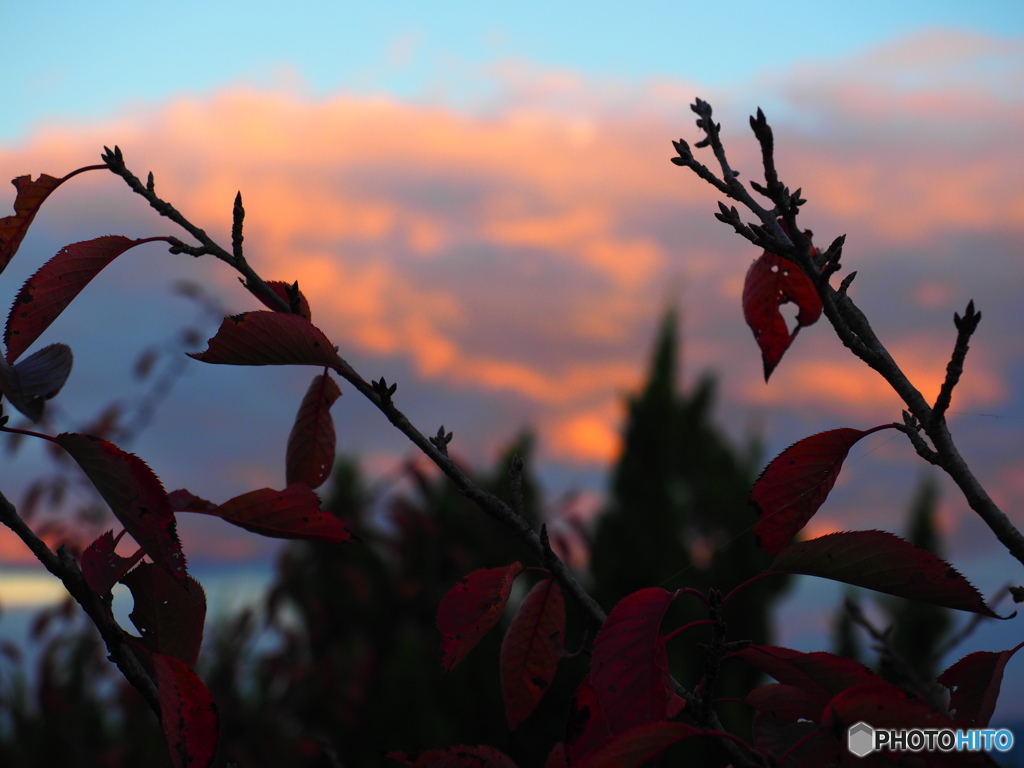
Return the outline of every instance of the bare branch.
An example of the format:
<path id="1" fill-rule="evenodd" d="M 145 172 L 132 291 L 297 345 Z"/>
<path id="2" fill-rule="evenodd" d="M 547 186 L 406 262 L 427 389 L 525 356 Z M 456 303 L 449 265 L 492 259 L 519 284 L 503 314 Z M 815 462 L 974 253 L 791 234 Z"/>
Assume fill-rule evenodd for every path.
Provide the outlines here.
<path id="1" fill-rule="evenodd" d="M 970 339 L 977 328 L 981 318 L 981 313 L 975 311 L 973 299 L 968 304 L 962 319 L 958 313 L 954 313 L 954 323 L 957 329 L 958 333 L 951 359 L 947 366 L 946 375 L 932 411 L 932 421 L 944 420 L 944 415 L 950 404 L 952 393 L 962 374 Z"/>

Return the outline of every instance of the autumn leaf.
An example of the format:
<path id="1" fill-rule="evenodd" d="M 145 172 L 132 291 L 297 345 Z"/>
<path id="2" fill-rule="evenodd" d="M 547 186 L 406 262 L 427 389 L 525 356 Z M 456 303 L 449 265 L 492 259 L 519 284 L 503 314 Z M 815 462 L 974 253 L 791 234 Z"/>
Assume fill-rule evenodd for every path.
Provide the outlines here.
<path id="1" fill-rule="evenodd" d="M 61 433 L 53 439 L 79 464 L 121 523 L 151 559 L 181 581 L 186 579 L 186 562 L 176 530 L 176 521 L 165 491 L 159 479 L 141 459 L 104 440 L 77 433 Z"/>
<path id="2" fill-rule="evenodd" d="M 315 540 L 336 543 L 347 543 L 353 541 L 353 535 L 339 518 L 331 513 L 320 509 L 320 498 L 304 483 L 295 483 L 280 491 L 266 488 L 245 493 L 219 505 L 214 505 L 183 490 L 173 492 L 171 496 L 178 511 L 195 512 L 215 516 L 251 532 L 273 538 Z"/>
<path id="3" fill-rule="evenodd" d="M 500 657 L 501 684 L 509 729 L 514 731 L 534 709 L 550 685 L 561 655 L 565 629 L 565 604 L 560 588 L 553 579 L 544 579 L 536 584 L 523 601 L 503 640 Z"/>
<path id="4" fill-rule="evenodd" d="M 766 251 L 752 264 L 746 275 L 742 299 L 744 318 L 751 329 L 762 354 L 765 381 L 767 381 L 801 328 L 816 323 L 822 312 L 822 303 L 812 282 L 795 263 Z M 789 302 L 795 303 L 799 309 L 794 330 L 790 334 L 786 320 L 779 310 L 779 306 Z"/>
<path id="5" fill-rule="evenodd" d="M 574 766 L 585 756 L 610 739 L 612 733 L 606 716 L 601 708 L 597 692 L 591 683 L 589 672 L 578 685 L 571 702 L 566 724 L 565 751 L 569 764 Z"/>
<path id="6" fill-rule="evenodd" d="M 887 423 L 864 431 L 848 428 L 842 428 L 819 433 L 803 439 L 787 448 L 768 464 L 751 489 L 749 500 L 759 517 L 754 533 L 760 547 L 770 554 L 778 554 L 806 524 L 824 502 L 835 483 L 844 460 L 853 444 L 868 434 L 895 426 Z"/>
<path id="7" fill-rule="evenodd" d="M 303 482 L 311 488 L 318 488 L 329 476 L 333 467 L 336 442 L 335 430 L 330 408 L 341 394 L 340 386 L 325 372 L 315 377 L 309 387 L 301 403 L 292 429 L 288 439 L 286 457 L 286 479 L 288 484 Z"/>
<path id="8" fill-rule="evenodd" d="M 73 363 L 73 356 L 70 348 L 65 344 L 57 343 L 44 347 L 23 360 L 11 365 L 6 359 L 0 358 L 0 391 L 14 407 L 35 423 L 41 418 L 44 410 L 45 402 L 57 395 L 68 379 Z"/>
<path id="9" fill-rule="evenodd" d="M 938 682 L 947 688 L 950 694 L 949 708 L 957 725 L 967 728 L 984 728 L 988 726 L 995 709 L 1006 664 L 1010 659 L 1024 644 L 1022 643 L 1013 648 L 1000 652 L 974 652 L 957 661 L 938 677 Z"/>
<path id="10" fill-rule="evenodd" d="M 268 311 L 253 311 L 225 318 L 217 333 L 209 341 L 207 350 L 197 353 L 189 353 L 190 357 L 208 363 L 239 365 L 314 365 L 338 369 L 341 363 L 333 346 L 321 330 L 299 315 Z"/>
<path id="11" fill-rule="evenodd" d="M 443 671 L 449 672 L 476 646 L 489 629 L 497 623 L 503 613 L 514 579 L 525 569 L 519 561 L 506 566 L 490 569 L 479 569 L 468 574 L 449 590 L 442 599 L 437 612 L 436 623 L 443 636 L 441 644 Z"/>
<path id="12" fill-rule="evenodd" d="M 995 618 L 1001 618 L 988 607 L 978 591 L 949 563 L 893 534 L 884 531 L 870 530 L 866 531 L 839 532 L 791 545 L 779 554 L 767 570 L 777 572 L 813 575 L 889 594 Z"/>
<path id="13" fill-rule="evenodd" d="M 7 347 L 6 359 L 12 363 L 38 338 L 97 274 L 118 256 L 137 245 L 158 241 L 169 242 L 168 238 L 159 237 L 133 240 L 127 237 L 112 235 L 72 244 L 64 247 L 25 282 L 15 299 L 8 316 L 4 336 Z"/>
<path id="14" fill-rule="evenodd" d="M 267 286 L 289 306 L 291 306 L 290 290 L 297 290 L 298 304 L 298 315 L 311 322 L 311 313 L 310 306 L 306 298 L 297 287 L 298 283 L 291 284 L 281 281 L 266 281 Z M 282 311 L 275 304 L 261 293 L 253 289 L 248 283 L 244 283 L 246 288 L 269 309 L 276 311 Z"/>
<path id="15" fill-rule="evenodd" d="M 878 676 L 862 664 L 852 659 L 825 652 L 802 653 L 785 647 L 752 645 L 739 651 L 735 655 L 773 678 L 787 688 L 791 687 L 802 691 L 810 700 L 800 696 L 799 704 L 795 699 L 788 702 L 788 706 L 800 707 L 801 717 L 817 721 L 824 706 L 839 692 L 850 687 L 879 680 Z M 781 706 L 778 694 L 786 689 L 765 687 L 756 696 L 753 691 L 747 698 L 759 709 L 770 706 L 777 708 Z"/>
<path id="16" fill-rule="evenodd" d="M 114 537 L 111 530 L 102 534 L 83 551 L 80 566 L 87 584 L 94 593 L 101 596 L 107 595 L 115 584 L 143 557 L 145 551 L 140 548 L 132 557 L 124 557 L 117 554 L 114 549 L 125 531 Z"/>
<path id="17" fill-rule="evenodd" d="M 129 617 L 141 634 L 144 645 L 153 652 L 176 658 L 193 668 L 197 660 L 202 640 L 206 611 L 206 597 L 201 585 L 190 576 L 183 581 L 176 580 L 164 570 L 150 563 L 142 563 L 120 580 L 131 590 L 135 606 Z"/>
<path id="18" fill-rule="evenodd" d="M 199 678 L 185 663 L 174 657 L 156 653 L 151 655 L 159 693 L 161 709 L 161 722 L 174 768 L 208 768 L 216 754 L 218 743 L 219 717 L 211 694 Z"/>
<path id="19" fill-rule="evenodd" d="M 666 650 L 660 629 L 665 614 L 676 595 L 659 587 L 640 589 L 624 598 L 611 610 L 594 642 L 591 663 L 590 681 L 599 698 L 601 707 L 614 733 L 621 733 L 640 725 L 666 720 L 674 691 L 671 689 Z"/>
<path id="20" fill-rule="evenodd" d="M 61 178 L 56 178 L 43 173 L 35 181 L 28 175 L 17 177 L 12 182 L 17 191 L 14 206 L 14 214 L 0 219 L 0 273 L 4 270 L 17 251 L 30 225 L 45 199 L 61 184 L 76 175 L 85 171 L 103 169 L 106 165 L 95 165 L 78 169 Z"/>

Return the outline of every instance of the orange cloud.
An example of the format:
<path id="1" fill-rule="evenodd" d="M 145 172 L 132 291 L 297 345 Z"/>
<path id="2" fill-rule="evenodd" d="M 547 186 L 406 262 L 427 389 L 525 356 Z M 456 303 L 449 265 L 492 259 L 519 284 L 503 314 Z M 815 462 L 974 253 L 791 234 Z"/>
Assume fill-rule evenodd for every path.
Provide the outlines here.
<path id="1" fill-rule="evenodd" d="M 669 162 L 671 137 L 696 138 L 686 105 L 695 91 L 689 84 L 667 81 L 634 86 L 591 82 L 571 72 L 544 72 L 509 63 L 495 71 L 507 90 L 505 106 L 486 113 L 399 102 L 393 99 L 234 88 L 202 97 L 183 98 L 103 125 L 45 129 L 24 145 L 0 151 L 0 171 L 56 173 L 93 161 L 101 145 L 118 142 L 137 173 L 154 170 L 157 191 L 223 243 L 229 240 L 230 205 L 237 189 L 244 193 L 247 258 L 267 278 L 297 280 L 312 303 L 314 319 L 345 353 L 405 358 L 419 377 L 459 389 L 514 395 L 528 404 L 530 421 L 548 426 L 542 445 L 554 456 L 598 464 L 617 454 L 618 398 L 639 383 L 655 316 L 681 292 L 690 354 L 730 375 L 751 370 L 757 355 L 737 306 L 744 271 L 757 253 L 711 220 L 715 190 Z M 894 51 L 875 52 L 863 77 L 847 66 L 836 88 L 808 69 L 773 92 L 824 124 L 821 132 L 776 124 L 782 173 L 803 187 L 811 216 L 848 224 L 857 261 L 882 270 L 894 244 L 923 274 L 936 232 L 1004 238 L 1010 257 L 1024 227 L 1024 193 L 1013 158 L 1024 127 L 1024 101 L 977 92 L 965 119 L 960 85 L 935 83 L 914 99 L 880 74 Z M 900 407 L 889 387 L 857 360 L 800 356 L 801 338 L 768 387 L 754 379 L 729 388 L 744 406 L 766 407 L 800 400 L 819 409 L 864 412 Z M 110 179 L 96 175 L 56 194 L 50 225 L 66 227 L 85 218 L 83 199 L 93 227 L 98 197 L 114 206 L 146 208 Z M 950 337 L 939 342 L 885 328 L 895 355 L 930 398 L 942 380 Z M 959 406 L 977 407 L 1003 401 L 1009 392 L 999 354 L 979 341 L 956 397 Z M 917 41 L 887 66 L 912 68 L 946 44 L 953 57 L 973 61 L 980 49 L 975 39 L 951 45 L 941 36 Z M 756 148 L 748 135 L 728 134 L 742 178 L 758 178 Z M 250 306 L 228 269 L 205 271 L 229 293 L 228 304 Z M 943 303 L 947 282 L 922 283 L 914 296 L 922 308 Z M 984 144 L 970 131 L 986 125 Z"/>

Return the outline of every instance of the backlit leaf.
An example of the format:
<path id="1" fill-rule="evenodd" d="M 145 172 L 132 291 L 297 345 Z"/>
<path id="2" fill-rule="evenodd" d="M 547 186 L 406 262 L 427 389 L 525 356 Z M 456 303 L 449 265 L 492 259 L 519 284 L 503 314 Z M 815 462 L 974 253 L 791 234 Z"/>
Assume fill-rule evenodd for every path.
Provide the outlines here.
<path id="1" fill-rule="evenodd" d="M 180 503 L 179 511 L 197 512 L 215 516 L 251 532 L 275 538 L 315 540 L 336 543 L 347 543 L 353 540 L 352 534 L 341 520 L 331 513 L 320 509 L 320 498 L 304 483 L 295 483 L 280 491 L 268 488 L 252 491 L 233 498 L 211 509 L 203 507 L 210 503 L 182 491 L 175 491 L 175 501 Z"/>
<path id="2" fill-rule="evenodd" d="M 136 245 L 166 239 L 162 238 L 133 239 L 111 235 L 72 244 L 64 247 L 25 282 L 15 299 L 8 316 L 4 337 L 7 348 L 7 360 L 12 363 L 37 339 L 97 274 L 118 256 Z"/>
<path id="3" fill-rule="evenodd" d="M 812 282 L 795 263 L 766 251 L 750 267 L 745 279 L 742 301 L 745 320 L 753 332 L 761 352 L 766 382 L 800 329 L 816 322 L 822 313 L 821 301 Z M 796 326 L 791 334 L 785 319 L 779 310 L 780 305 L 788 302 L 794 302 L 799 308 Z"/>
<path id="4" fill-rule="evenodd" d="M 287 483 L 303 482 L 311 488 L 317 488 L 328 478 L 333 467 L 336 442 L 335 430 L 330 408 L 341 394 L 340 386 L 326 373 L 314 377 L 301 403 L 292 429 L 288 439 L 286 457 L 286 475 Z"/>
<path id="5" fill-rule="evenodd" d="M 56 178 L 43 173 L 35 181 L 28 175 L 17 177 L 12 182 L 17 191 L 14 206 L 14 214 L 0 219 L 0 273 L 4 270 L 17 251 L 41 205 L 53 190 L 72 177 L 84 171 L 101 169 L 106 166 L 91 166 L 78 169 L 61 178 Z"/>
<path id="6" fill-rule="evenodd" d="M 553 579 L 546 579 L 537 583 L 523 601 L 503 640 L 500 658 L 501 681 L 507 719 L 510 730 L 515 730 L 534 709 L 550 685 L 561 655 L 565 629 L 565 604 L 560 588 Z"/>
<path id="7" fill-rule="evenodd" d="M 760 518 L 753 532 L 761 548 L 771 554 L 779 553 L 806 524 L 824 502 L 835 483 L 844 460 L 853 444 L 868 434 L 894 426 L 889 424 L 863 431 L 849 428 L 836 429 L 816 434 L 801 440 L 786 449 L 770 462 L 755 483 L 749 495 L 749 500 Z"/>
<path id="8" fill-rule="evenodd" d="M 156 675 L 161 707 L 161 722 L 174 768 L 209 768 L 217 751 L 219 720 L 216 706 L 210 693 L 196 674 L 185 664 L 177 658 L 160 654 L 152 654 L 151 658 Z"/>
<path id="9" fill-rule="evenodd" d="M 333 346 L 321 330 L 299 315 L 268 311 L 253 311 L 225 318 L 217 333 L 209 341 L 207 350 L 197 353 L 189 353 L 190 357 L 204 362 L 235 365 L 314 365 L 337 369 L 341 364 Z"/>
<path id="10" fill-rule="evenodd" d="M 115 548 L 124 531 L 115 538 L 110 530 L 102 534 L 83 551 L 80 566 L 87 584 L 94 593 L 101 596 L 107 595 L 113 587 L 145 554 L 141 548 L 132 557 L 124 557 L 117 554 Z"/>
<path id="11" fill-rule="evenodd" d="M 950 690 L 949 708 L 957 725 L 967 728 L 987 728 L 995 709 L 1001 686 L 1005 666 L 1009 660 L 1024 644 L 1023 642 L 1013 648 L 1000 652 L 974 652 L 957 661 L 938 677 L 938 682 Z"/>
<path id="12" fill-rule="evenodd" d="M 443 636 L 441 644 L 443 670 L 449 672 L 477 645 L 486 632 L 498 622 L 504 610 L 514 579 L 525 569 L 521 563 L 515 562 L 507 566 L 490 569 L 479 569 L 468 574 L 449 590 L 442 599 L 437 612 L 436 623 Z"/>
<path id="13" fill-rule="evenodd" d="M 951 565 L 927 551 L 919 548 L 891 533 L 875 530 L 834 533 L 792 545 L 781 552 L 767 570 L 818 576 L 877 591 L 1000 619 L 985 603 L 978 591 Z"/>
<path id="14" fill-rule="evenodd" d="M 599 698 L 601 707 L 614 733 L 621 733 L 643 724 L 666 720 L 674 692 L 670 684 L 666 651 L 660 628 L 666 612 L 676 595 L 660 588 L 653 587 L 639 590 L 625 597 L 612 609 L 595 640 L 592 653 L 590 681 Z"/>
<path id="15" fill-rule="evenodd" d="M 63 433 L 53 438 L 82 468 L 121 523 L 151 559 L 181 581 L 186 579 L 186 562 L 177 533 L 174 515 L 160 480 L 142 460 L 106 441 L 86 435 L 74 433 Z"/>
<path id="16" fill-rule="evenodd" d="M 198 582 L 190 576 L 179 582 L 154 564 L 142 563 L 121 580 L 132 592 L 135 607 L 129 617 L 142 636 L 144 645 L 153 652 L 179 659 L 191 668 L 195 666 L 201 645 L 206 614 L 206 600 L 204 591 Z"/>

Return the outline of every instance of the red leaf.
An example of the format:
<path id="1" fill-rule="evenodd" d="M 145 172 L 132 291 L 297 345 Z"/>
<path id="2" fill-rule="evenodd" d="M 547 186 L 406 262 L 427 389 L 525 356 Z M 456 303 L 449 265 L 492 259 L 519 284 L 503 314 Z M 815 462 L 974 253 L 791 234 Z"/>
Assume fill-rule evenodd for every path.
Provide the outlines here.
<path id="1" fill-rule="evenodd" d="M 110 235 L 72 244 L 64 247 L 25 282 L 14 301 L 8 316 L 4 337 L 8 348 L 6 358 L 10 363 L 21 355 L 58 316 L 97 274 L 118 256 L 137 245 L 166 238 L 151 238 L 134 240 L 121 236 Z"/>
<path id="2" fill-rule="evenodd" d="M 449 590 L 442 599 L 437 612 L 436 623 L 443 636 L 441 646 L 443 671 L 449 672 L 476 646 L 489 629 L 497 623 L 503 613 L 514 579 L 525 569 L 521 563 L 515 562 L 507 566 L 491 569 L 479 569 L 468 574 Z"/>
<path id="3" fill-rule="evenodd" d="M 107 595 L 111 589 L 145 554 L 141 548 L 131 557 L 118 556 L 114 550 L 124 531 L 115 538 L 110 530 L 102 534 L 83 551 L 81 558 L 81 569 L 87 584 L 94 593 L 101 596 Z"/>
<path id="4" fill-rule="evenodd" d="M 583 679 L 574 693 L 566 723 L 566 755 L 570 765 L 574 766 L 585 756 L 607 741 L 612 736 L 607 718 L 601 709 L 597 692 L 592 686 L 589 673 Z"/>
<path id="5" fill-rule="evenodd" d="M 120 580 L 131 590 L 135 606 L 129 617 L 141 634 L 144 645 L 155 653 L 171 656 L 185 663 L 191 668 L 195 666 L 202 640 L 206 611 L 205 593 L 199 583 L 189 575 L 184 582 L 176 580 L 160 568 L 148 563 L 143 563 Z"/>
<path id="6" fill-rule="evenodd" d="M 168 498 L 173 510 L 177 511 L 200 512 L 211 512 L 217 509 L 218 505 L 211 502 L 196 495 L 185 489 L 179 489 L 169 493 Z"/>
<path id="7" fill-rule="evenodd" d="M 497 749 L 486 745 L 474 746 L 459 746 L 431 750 L 419 754 L 413 763 L 403 752 L 387 753 L 387 757 L 403 763 L 411 768 L 516 768 L 516 764 L 506 755 Z"/>
<path id="8" fill-rule="evenodd" d="M 878 676 L 863 665 L 851 659 L 824 652 L 803 653 L 783 647 L 752 645 L 734 654 L 787 687 L 791 686 L 807 693 L 814 701 L 814 716 L 808 719 L 817 720 L 821 710 L 834 695 L 849 687 L 878 680 Z M 766 692 L 754 697 L 759 703 L 754 706 L 780 706 L 778 700 Z M 811 707 L 804 701 L 799 707 Z M 770 689 L 777 692 L 782 689 Z"/>
<path id="9" fill-rule="evenodd" d="M 545 579 L 535 585 L 522 603 L 503 640 L 500 660 L 501 682 L 509 730 L 514 730 L 534 709 L 551 683 L 561 655 L 565 628 L 565 606 L 560 588 L 553 579 Z"/>
<path id="10" fill-rule="evenodd" d="M 622 599 L 609 614 L 595 640 L 592 653 L 590 680 L 597 693 L 601 707 L 614 733 L 621 733 L 637 726 L 667 719 L 674 692 L 670 684 L 666 651 L 660 630 L 665 613 L 676 595 L 660 588 L 653 587 L 639 590 Z"/>
<path id="11" fill-rule="evenodd" d="M 14 206 L 15 214 L 0 219 L 0 273 L 4 270 L 17 251 L 30 225 L 42 204 L 52 191 L 65 181 L 84 171 L 102 169 L 106 166 L 99 165 L 80 168 L 59 179 L 42 173 L 35 181 L 28 175 L 15 178 L 12 182 L 17 191 Z"/>
<path id="12" fill-rule="evenodd" d="M 866 435 L 894 425 L 886 424 L 864 431 L 848 428 L 836 429 L 816 434 L 801 440 L 786 449 L 770 462 L 755 483 L 749 495 L 749 499 L 759 517 L 754 533 L 760 547 L 770 554 L 778 554 L 806 524 L 824 502 L 835 483 L 844 460 L 851 446 Z"/>
<path id="13" fill-rule="evenodd" d="M 266 284 L 290 307 L 291 301 L 288 291 L 293 286 L 283 281 L 266 281 Z M 305 319 L 311 321 L 311 312 L 309 304 L 306 298 L 301 291 L 298 291 L 298 314 Z M 270 309 L 276 311 L 281 311 L 275 304 L 247 284 L 245 284 L 249 291 L 266 306 Z M 297 286 L 297 282 L 293 285 Z"/>
<path id="14" fill-rule="evenodd" d="M 746 275 L 742 300 L 745 320 L 753 332 L 762 354 L 764 373 L 766 382 L 800 329 L 816 322 L 822 313 L 822 304 L 813 283 L 793 262 L 766 251 L 752 264 Z M 779 309 L 780 305 L 793 301 L 799 308 L 796 326 L 791 334 Z"/>
<path id="15" fill-rule="evenodd" d="M 916 547 L 897 536 L 888 532 L 873 530 L 834 533 L 790 546 L 777 556 L 768 570 L 818 576 L 877 591 L 997 618 L 1001 618 L 988 607 L 977 590 L 951 565 L 925 550 Z"/>
<path id="16" fill-rule="evenodd" d="M 114 444 L 90 436 L 74 433 L 61 433 L 53 440 L 67 451 L 82 468 L 121 523 L 151 559 L 181 581 L 186 578 L 186 562 L 176 530 L 176 522 L 169 501 L 160 481 L 148 466 L 135 455 L 123 451 Z"/>
<path id="17" fill-rule="evenodd" d="M 251 532 L 274 538 L 315 540 L 336 543 L 346 543 L 353 540 L 352 534 L 341 520 L 331 513 L 320 509 L 320 498 L 304 483 L 295 483 L 281 491 L 265 488 L 243 494 L 211 509 L 207 507 L 210 503 L 189 494 L 190 498 L 186 497 L 187 491 L 175 491 L 175 501 L 184 502 L 179 511 L 196 512 L 215 516 Z"/>
<path id="18" fill-rule="evenodd" d="M 7 397 L 12 405 L 34 422 L 41 418 L 46 400 L 51 399 L 61 390 L 69 375 L 73 364 L 73 356 L 70 349 L 66 344 L 52 344 L 37 351 L 24 360 L 12 365 L 0 357 L 0 393 Z"/>
<path id="19" fill-rule="evenodd" d="M 317 488 L 329 477 L 334 462 L 336 439 L 334 424 L 329 409 L 341 394 L 340 386 L 326 373 L 314 377 L 302 401 L 287 443 L 286 464 L 287 483 L 302 482 L 312 488 Z"/>
<path id="20" fill-rule="evenodd" d="M 160 654 L 151 654 L 160 696 L 161 710 L 161 722 L 174 768 L 208 768 L 217 752 L 219 720 L 216 706 L 208 690 L 196 674 L 177 658 Z"/>
<path id="21" fill-rule="evenodd" d="M 281 365 L 290 364 L 323 366 L 336 369 L 340 367 L 340 361 L 334 347 L 321 330 L 299 315 L 268 311 L 254 311 L 225 318 L 216 335 L 209 340 L 207 350 L 197 353 L 189 353 L 190 357 L 204 362 L 235 365 Z"/>
<path id="22" fill-rule="evenodd" d="M 578 763 L 574 763 L 574 768 L 637 768 L 658 755 L 669 746 L 685 738 L 705 734 L 702 730 L 683 723 L 665 722 L 656 722 L 642 725 L 620 734 L 606 744 L 590 754 Z"/>
<path id="23" fill-rule="evenodd" d="M 977 652 L 969 654 L 952 665 L 938 677 L 938 681 L 950 691 L 949 711 L 954 712 L 954 721 L 965 728 L 986 728 L 993 714 L 999 694 L 1005 666 L 1009 660 L 1024 644 L 1024 642 L 1011 649 L 1000 652 Z"/>

